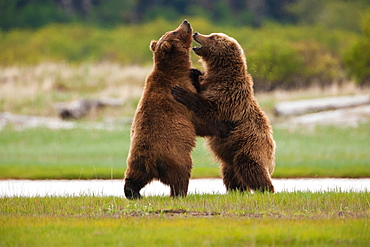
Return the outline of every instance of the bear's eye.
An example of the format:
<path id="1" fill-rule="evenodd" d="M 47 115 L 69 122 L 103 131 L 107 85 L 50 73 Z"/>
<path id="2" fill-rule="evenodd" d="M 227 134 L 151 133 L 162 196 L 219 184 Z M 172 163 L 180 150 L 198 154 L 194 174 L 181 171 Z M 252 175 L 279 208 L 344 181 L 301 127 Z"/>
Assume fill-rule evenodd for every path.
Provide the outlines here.
<path id="1" fill-rule="evenodd" d="M 172 34 L 177 34 L 177 32 L 173 31 Z"/>
<path id="2" fill-rule="evenodd" d="M 215 39 L 214 36 L 210 36 L 210 39 L 213 40 Z"/>

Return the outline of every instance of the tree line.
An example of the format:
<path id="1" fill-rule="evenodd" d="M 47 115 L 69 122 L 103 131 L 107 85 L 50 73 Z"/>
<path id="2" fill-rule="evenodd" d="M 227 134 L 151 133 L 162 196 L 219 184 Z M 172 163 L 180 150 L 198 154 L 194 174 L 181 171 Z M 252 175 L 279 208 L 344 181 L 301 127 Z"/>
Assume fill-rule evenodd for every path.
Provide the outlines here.
<path id="1" fill-rule="evenodd" d="M 302 23 L 308 24 L 319 23 L 333 27 L 355 28 L 359 30 L 358 19 L 358 11 L 370 6 L 370 0 L 248 0 L 0 0 L 0 28 L 5 31 L 14 28 L 35 28 L 52 23 L 61 23 L 80 22 L 107 27 L 113 27 L 117 25 L 143 23 L 162 18 L 168 20 L 177 20 L 181 17 L 201 16 L 217 24 L 238 26 L 247 25 L 257 27 L 266 21 L 295 24 Z"/>
<path id="2" fill-rule="evenodd" d="M 264 88 L 272 89 L 283 86 L 291 87 L 316 81 L 324 83 L 349 79 L 355 79 L 360 85 L 370 85 L 370 0 L 185 0 L 29 0 L 0 0 L 0 62 L 0 66 L 8 66 L 18 64 L 31 64 L 46 61 L 88 62 L 111 61 L 126 64 L 143 64 L 152 58 L 147 49 L 147 41 L 159 36 L 166 30 L 173 28 L 173 23 L 187 17 L 196 28 L 201 28 L 201 32 L 224 32 L 236 38 L 248 53 L 250 70 L 254 72 L 256 80 Z"/>

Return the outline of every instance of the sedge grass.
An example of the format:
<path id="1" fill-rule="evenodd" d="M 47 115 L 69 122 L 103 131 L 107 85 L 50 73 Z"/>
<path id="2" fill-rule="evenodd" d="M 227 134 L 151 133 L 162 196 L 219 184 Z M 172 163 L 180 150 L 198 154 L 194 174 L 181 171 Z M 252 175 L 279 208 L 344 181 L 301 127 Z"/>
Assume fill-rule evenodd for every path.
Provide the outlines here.
<path id="1" fill-rule="evenodd" d="M 129 201 L 123 198 L 113 197 L 74 197 L 0 198 L 0 245 L 5 246 L 23 245 L 28 246 L 50 245 L 55 246 L 103 246 L 109 245 L 138 246 L 286 246 L 368 246 L 370 239 L 369 234 L 369 193 L 335 192 L 298 192 L 294 193 L 260 194 L 248 194 L 232 193 L 224 195 L 191 195 L 185 198 L 150 197 L 137 201 Z"/>

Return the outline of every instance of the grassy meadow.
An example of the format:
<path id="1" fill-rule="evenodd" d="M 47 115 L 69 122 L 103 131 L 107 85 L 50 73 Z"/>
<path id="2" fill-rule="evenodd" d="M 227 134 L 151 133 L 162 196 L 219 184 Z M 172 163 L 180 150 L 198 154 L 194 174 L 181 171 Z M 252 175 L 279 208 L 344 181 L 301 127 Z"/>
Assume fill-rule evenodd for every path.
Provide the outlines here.
<path id="1" fill-rule="evenodd" d="M 159 38 L 165 31 L 173 29 L 173 23 L 161 20 L 139 26 L 126 26 L 104 29 L 75 24 L 51 24 L 35 30 L 22 30 L 0 31 L 0 47 L 5 51 L 0 53 L 0 112 L 57 118 L 59 104 L 81 99 L 119 98 L 124 100 L 124 106 L 93 110 L 72 129 L 23 128 L 17 125 L 5 125 L 0 120 L 0 179 L 123 179 L 129 147 L 130 125 L 122 122 L 112 129 L 89 128 L 95 124 L 132 118 L 141 94 L 145 78 L 151 69 L 151 53 L 148 48 L 150 40 Z M 370 246 L 369 215 L 370 211 L 369 192 L 303 192 L 267 194 L 230 193 L 223 195 L 191 195 L 185 198 L 148 197 L 138 201 L 129 201 L 122 197 L 83 196 L 75 197 L 0 197 L 0 246 L 227 246 Z M 256 94 L 258 101 L 271 120 L 277 145 L 274 178 L 309 177 L 370 177 L 369 135 L 370 123 L 363 123 L 356 127 L 333 126 L 301 127 L 293 129 L 283 127 L 284 119 L 273 115 L 273 106 L 280 101 L 343 95 L 368 94 L 370 89 L 357 87 L 347 76 L 342 62 L 346 52 L 359 38 L 359 33 L 342 30 L 328 30 L 319 26 L 285 26 L 266 23 L 259 29 L 216 26 L 202 19 L 190 20 L 195 30 L 203 33 L 224 32 L 236 38 L 245 49 L 249 72 L 254 76 L 256 87 L 265 88 L 284 82 L 288 88 L 300 83 L 307 86 L 316 82 L 320 85 L 293 91 L 278 90 Z M 203 138 L 198 138 L 193 154 L 193 178 L 220 177 L 219 166 L 205 146 Z M 201 68 L 196 56 L 192 54 L 193 66 Z"/>
<path id="2" fill-rule="evenodd" d="M 122 197 L 80 196 L 76 197 L 0 197 L 0 246 L 7 246 L 176 246 L 366 246 L 370 244 L 369 224 L 370 202 L 369 192 L 350 192 L 332 191 L 328 192 L 302 192 L 267 194 L 258 193 L 252 194 L 231 193 L 222 195 L 191 195 L 185 198 L 147 197 L 137 201 L 129 201 Z M 88 129 L 89 124 L 99 122 L 110 116 L 132 116 L 137 99 L 132 98 L 130 103 L 121 109 L 103 109 L 78 122 L 78 128 L 54 130 L 41 127 L 37 128 L 23 129 L 16 126 L 5 126 L 0 133 L 0 178 L 55 179 L 88 179 L 93 178 L 122 179 L 129 146 L 130 124 L 122 124 L 113 129 Z M 285 128 L 278 124 L 283 120 L 271 115 L 275 102 L 290 99 L 310 98 L 314 94 L 301 91 L 291 95 L 279 92 L 257 95 L 259 101 L 274 123 L 274 137 L 277 143 L 275 177 L 370 177 L 368 148 L 370 123 L 363 123 L 357 127 L 319 126 L 312 128 Z M 203 138 L 199 138 L 193 154 L 194 166 L 192 178 L 220 176 L 218 164 L 213 160 L 205 147 Z M 29 107 L 28 110 L 49 116 L 55 114 L 52 110 L 44 112 L 42 107 Z M 338 95 L 337 91 L 333 90 L 322 95 Z M 18 100 L 12 97 L 9 106 Z"/>
<path id="3" fill-rule="evenodd" d="M 363 246 L 369 245 L 369 193 L 353 193 L 331 192 L 323 193 L 297 192 L 295 193 L 261 194 L 247 194 L 233 193 L 225 195 L 191 195 L 186 198 L 150 197 L 137 201 L 129 201 L 123 198 L 111 197 L 88 197 L 0 198 L 0 245 L 5 246 L 22 245 L 26 246 L 43 245 L 62 246 L 69 245 L 100 246 L 104 245 L 131 246 L 216 246 L 224 245 L 241 246 Z"/>

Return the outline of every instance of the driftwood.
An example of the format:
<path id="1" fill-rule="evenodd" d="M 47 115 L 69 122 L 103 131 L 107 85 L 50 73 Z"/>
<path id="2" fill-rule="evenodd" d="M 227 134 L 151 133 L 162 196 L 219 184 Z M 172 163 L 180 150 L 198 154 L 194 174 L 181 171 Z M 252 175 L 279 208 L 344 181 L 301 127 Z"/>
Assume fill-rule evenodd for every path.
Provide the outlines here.
<path id="1" fill-rule="evenodd" d="M 74 101 L 68 104 L 62 103 L 57 104 L 56 107 L 58 110 L 58 114 L 60 118 L 65 119 L 79 119 L 89 113 L 92 109 L 97 108 L 108 106 L 114 107 L 121 106 L 123 105 L 124 101 L 121 99 L 109 99 L 89 100 L 84 99 L 80 100 Z"/>
<path id="2" fill-rule="evenodd" d="M 363 105 L 370 104 L 370 95 L 362 95 L 358 96 L 344 96 L 340 97 L 324 98 L 309 100 L 291 101 L 287 101 L 279 103 L 275 106 L 275 114 L 279 116 L 290 116 L 322 111 L 340 109 L 358 106 Z"/>
<path id="3" fill-rule="evenodd" d="M 284 125 L 290 128 L 298 126 L 304 126 L 327 125 L 350 126 L 355 127 L 362 122 L 366 122 L 370 120 L 370 105 L 364 105 L 362 106 L 352 107 L 348 108 L 338 109 L 331 111 L 325 111 L 314 113 L 307 114 L 294 117 L 290 118 Z"/>
<path id="4" fill-rule="evenodd" d="M 42 126 L 51 129 L 71 129 L 75 127 L 75 123 L 73 122 L 67 121 L 63 121 L 57 118 L 43 117 L 34 116 L 20 115 L 16 115 L 11 113 L 5 112 L 4 113 L 0 113 L 0 130 L 2 130 L 6 125 L 11 124 L 17 129 L 21 130 L 31 128 L 38 127 Z"/>

